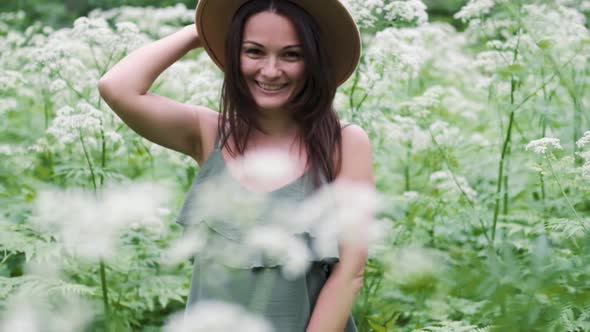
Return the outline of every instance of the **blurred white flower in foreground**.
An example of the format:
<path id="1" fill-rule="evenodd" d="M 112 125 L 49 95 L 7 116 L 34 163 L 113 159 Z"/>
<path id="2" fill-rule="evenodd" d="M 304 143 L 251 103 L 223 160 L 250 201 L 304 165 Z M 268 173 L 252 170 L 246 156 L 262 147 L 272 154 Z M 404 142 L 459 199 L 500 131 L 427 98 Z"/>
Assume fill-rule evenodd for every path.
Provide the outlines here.
<path id="1" fill-rule="evenodd" d="M 247 153 L 236 162 L 240 167 L 232 174 L 240 179 L 250 179 L 255 183 L 259 183 L 262 187 L 267 187 L 287 177 L 296 171 L 295 162 L 287 152 L 276 149 L 265 149 Z"/>
<path id="2" fill-rule="evenodd" d="M 33 297 L 20 294 L 17 293 L 9 298 L 6 304 L 6 309 L 0 317 L 0 331 L 29 332 L 71 332 L 84 331 L 93 318 L 91 306 L 87 303 L 70 295 L 67 297 L 63 296 L 58 300 L 54 299 L 57 304 L 52 304 L 52 301 L 44 297 L 37 296 Z"/>
<path id="3" fill-rule="evenodd" d="M 286 232 L 278 227 L 269 226 L 265 227 L 263 226 L 254 229 L 249 233 L 246 239 L 246 243 L 250 249 L 258 251 L 259 249 L 265 255 L 277 260 L 281 267 L 281 272 L 285 278 L 292 280 L 306 272 L 309 267 L 311 259 L 311 254 L 306 244 L 296 237 Z"/>
<path id="4" fill-rule="evenodd" d="M 554 138 L 545 137 L 540 139 L 534 140 L 530 142 L 526 145 L 525 150 L 530 151 L 532 150 L 534 153 L 544 155 L 548 152 L 550 152 L 555 149 L 559 150 L 563 149 L 560 143 L 560 139 Z"/>
<path id="5" fill-rule="evenodd" d="M 383 201 L 372 186 L 348 181 L 340 181 L 323 186 L 319 191 L 298 205 L 296 209 L 288 217 L 286 225 L 294 231 L 308 231 L 313 238 L 312 247 L 322 257 L 332 257 L 338 254 L 338 244 L 344 241 L 353 245 L 370 246 L 371 243 L 378 242 L 380 233 L 372 230 L 381 226 L 374 223 L 374 215 L 382 206 Z"/>
<path id="6" fill-rule="evenodd" d="M 165 203 L 168 198 L 168 190 L 154 185 L 145 184 L 128 187 L 111 187 L 96 195 L 88 191 L 77 190 L 59 191 L 53 190 L 40 192 L 37 199 L 32 221 L 42 228 L 54 232 L 67 250 L 73 253 L 90 259 L 107 258 L 114 253 L 116 242 L 121 231 L 133 225 L 143 225 L 157 229 L 162 227 L 158 208 Z"/>
<path id="7" fill-rule="evenodd" d="M 195 255 L 205 247 L 206 241 L 206 234 L 194 231 L 189 231 L 180 238 L 174 241 L 170 247 L 166 249 L 162 256 L 161 263 L 165 265 L 173 265 L 178 264 Z"/>
<path id="8" fill-rule="evenodd" d="M 168 322 L 164 328 L 164 332 L 226 332 L 230 331 L 251 332 L 269 332 L 273 331 L 272 326 L 262 318 L 254 315 L 237 305 L 218 301 L 206 301 L 195 304 L 185 314 L 181 313 L 175 314 Z"/>
<path id="9" fill-rule="evenodd" d="M 391 253 L 383 259 L 386 267 L 386 278 L 407 289 L 416 290 L 425 290 L 434 286 L 436 280 L 442 268 L 441 260 L 437 252 L 421 248 L 402 248 Z"/>

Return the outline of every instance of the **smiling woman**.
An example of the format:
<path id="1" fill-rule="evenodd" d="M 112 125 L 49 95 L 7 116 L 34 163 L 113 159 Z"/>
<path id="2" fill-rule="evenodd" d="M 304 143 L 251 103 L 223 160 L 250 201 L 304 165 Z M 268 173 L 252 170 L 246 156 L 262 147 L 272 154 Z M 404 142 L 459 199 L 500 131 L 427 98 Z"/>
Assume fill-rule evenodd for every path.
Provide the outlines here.
<path id="1" fill-rule="evenodd" d="M 353 183 L 373 188 L 371 151 L 367 134 L 357 125 L 342 125 L 333 106 L 337 87 L 349 78 L 361 57 L 359 31 L 347 10 L 336 0 L 200 0 L 196 12 L 196 27 L 190 27 L 131 53 L 106 74 L 99 85 L 102 96 L 129 126 L 148 139 L 192 156 L 201 166 L 177 219 L 188 231 L 207 234 L 207 252 L 199 253 L 195 259 L 187 310 L 207 300 L 224 300 L 255 310 L 278 331 L 340 331 L 350 332 L 357 331 L 350 312 L 362 284 L 362 275 L 367 254 L 366 223 L 371 217 L 360 213 L 354 243 L 348 241 L 319 243 L 319 225 L 281 229 L 281 208 L 301 203 L 331 184 Z M 219 113 L 199 106 L 181 104 L 146 92 L 162 71 L 191 49 L 202 45 L 224 74 Z M 242 157 L 263 152 L 268 148 L 281 151 L 290 166 L 279 165 L 275 168 L 286 170 L 264 179 L 243 172 Z M 268 198 L 269 206 L 244 207 L 244 203 L 260 196 Z M 276 261 L 268 257 L 265 250 L 275 250 L 278 246 L 289 259 Z M 301 223 L 312 213 L 305 213 L 297 220 Z M 275 234 L 278 242 L 262 234 Z M 243 219 L 254 224 L 254 233 Z M 349 197 L 353 191 L 343 187 Z M 223 250 L 222 258 L 214 253 Z"/>

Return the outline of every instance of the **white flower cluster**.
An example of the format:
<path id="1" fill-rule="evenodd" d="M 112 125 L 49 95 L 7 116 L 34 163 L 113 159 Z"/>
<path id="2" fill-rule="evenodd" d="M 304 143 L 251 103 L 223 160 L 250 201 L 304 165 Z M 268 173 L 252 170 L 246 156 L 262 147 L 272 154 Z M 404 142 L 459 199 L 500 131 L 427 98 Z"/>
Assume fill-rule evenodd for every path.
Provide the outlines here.
<path id="1" fill-rule="evenodd" d="M 58 299 L 59 307 L 55 303 L 37 293 L 31 294 L 22 291 L 8 298 L 4 312 L 0 313 L 0 331 L 55 332 L 73 332 L 86 330 L 93 320 L 92 309 L 89 303 L 71 294 L 67 297 L 63 296 Z M 56 297 L 51 300 L 55 301 Z"/>
<path id="2" fill-rule="evenodd" d="M 16 110 L 18 106 L 18 102 L 16 98 L 10 97 L 6 97 L 8 98 L 0 98 L 0 117 L 4 114 L 9 111 Z"/>
<path id="3" fill-rule="evenodd" d="M 463 140 L 459 129 L 455 127 L 450 127 L 449 123 L 441 120 L 435 120 L 429 127 L 432 134 L 436 140 L 438 144 L 445 146 L 455 146 Z"/>
<path id="4" fill-rule="evenodd" d="M 384 137 L 385 137 L 393 144 L 400 144 L 406 146 L 411 145 L 412 151 L 418 151 L 427 147 L 429 140 L 428 134 L 421 129 L 413 118 L 396 115 L 392 119 L 392 121 L 382 121 L 377 124 L 378 127 L 382 129 Z"/>
<path id="5" fill-rule="evenodd" d="M 162 227 L 159 207 L 167 202 L 169 195 L 167 190 L 160 186 L 145 184 L 140 184 L 130 187 L 109 187 L 99 194 L 78 190 L 59 191 L 51 190 L 40 192 L 35 203 L 34 215 L 32 219 L 33 223 L 45 230 L 55 233 L 61 244 L 72 254 L 91 259 L 108 258 L 116 252 L 116 243 L 121 232 L 127 228 L 142 225 L 158 231 Z"/>
<path id="6" fill-rule="evenodd" d="M 579 70 L 585 70 L 590 52 L 590 32 L 586 26 L 586 16 L 574 8 L 570 8 L 563 6 L 551 6 L 547 4 L 524 5 L 522 8 L 526 14 L 522 19 L 523 24 L 534 42 L 528 43 L 534 45 L 545 45 L 561 63 L 573 58 L 571 66 Z M 538 48 L 526 45 L 522 49 L 529 50 L 534 50 Z"/>
<path id="7" fill-rule="evenodd" d="M 25 78 L 23 74 L 19 72 L 11 70 L 0 70 L 0 94 L 7 94 L 12 89 L 26 82 Z"/>
<path id="8" fill-rule="evenodd" d="M 584 159 L 585 163 L 583 164 L 581 168 L 582 176 L 586 179 L 590 180 L 590 131 L 586 131 L 582 137 L 576 142 L 576 144 L 580 149 L 586 147 L 588 145 L 589 149 L 584 151 L 578 152 L 579 156 Z"/>
<path id="9" fill-rule="evenodd" d="M 530 142 L 526 145 L 525 150 L 530 151 L 532 150 L 535 154 L 545 155 L 553 150 L 564 150 L 560 143 L 560 139 L 556 138 L 545 137 L 540 139 L 534 140 Z"/>
<path id="10" fill-rule="evenodd" d="M 417 25 L 422 25 L 428 22 L 428 15 L 426 11 L 427 7 L 421 0 L 406 0 L 404 1 L 392 1 L 385 5 L 383 9 L 385 13 L 385 19 L 389 21 L 397 21 L 401 20 L 409 22 L 416 22 Z"/>
<path id="11" fill-rule="evenodd" d="M 416 286 L 420 288 L 420 281 L 425 280 L 436 279 L 442 268 L 441 259 L 438 257 L 439 253 L 428 249 L 408 247 L 396 250 L 390 253 L 386 260 L 386 278 L 397 284 L 408 286 L 417 283 Z"/>
<path id="12" fill-rule="evenodd" d="M 0 155 L 9 156 L 16 155 L 24 152 L 23 148 L 19 146 L 6 144 L 0 144 Z"/>
<path id="13" fill-rule="evenodd" d="M 341 0 L 341 2 L 348 10 L 353 17 L 359 28 L 370 28 L 374 26 L 378 19 L 378 15 L 379 15 L 383 12 L 384 0 Z"/>
<path id="14" fill-rule="evenodd" d="M 85 102 L 80 102 L 76 105 L 76 109 L 68 106 L 62 108 L 57 111 L 57 115 L 52 122 L 51 126 L 48 128 L 47 133 L 57 139 L 62 144 L 69 144 L 80 139 L 80 135 L 92 135 L 97 133 L 103 128 L 102 121 L 103 113 L 91 105 Z"/>
<path id="15" fill-rule="evenodd" d="M 505 67 L 512 64 L 513 57 L 512 52 L 508 51 L 488 50 L 490 51 L 483 51 L 477 54 L 476 58 L 472 65 L 472 66 L 476 68 L 480 68 L 483 72 L 488 74 L 492 74 L 496 73 L 498 69 Z"/>
<path id="16" fill-rule="evenodd" d="M 590 1 L 588 0 L 555 0 L 555 3 L 562 6 L 570 7 L 575 8 L 583 12 L 590 11 Z"/>
<path id="17" fill-rule="evenodd" d="M 164 72 L 159 79 L 163 80 L 164 84 L 159 89 L 171 95 L 182 92 L 180 99 L 194 105 L 203 105 L 214 109 L 218 107 L 218 101 L 220 97 L 220 92 L 223 79 L 222 73 L 215 65 L 206 52 L 201 52 L 196 60 L 185 60 L 177 62 Z"/>
<path id="18" fill-rule="evenodd" d="M 186 313 L 178 313 L 171 318 L 166 324 L 164 328 L 164 332 L 225 332 L 230 331 L 253 332 L 273 332 L 272 325 L 261 317 L 255 315 L 250 313 L 240 306 L 234 304 L 217 301 L 202 301 L 190 307 Z"/>
<path id="19" fill-rule="evenodd" d="M 408 101 L 400 103 L 400 107 L 406 109 L 410 112 L 413 117 L 418 118 L 423 118 L 428 116 L 434 110 L 441 105 L 441 99 L 445 92 L 445 89 L 440 86 L 433 86 L 429 88 L 420 96 L 415 97 Z"/>
<path id="20" fill-rule="evenodd" d="M 179 25 L 192 23 L 194 20 L 194 8 L 187 8 L 184 4 L 180 3 L 174 6 L 164 7 L 165 8 L 123 6 L 106 10 L 96 9 L 90 12 L 88 18 L 110 20 L 115 21 L 116 24 L 122 22 L 129 22 L 134 24 L 140 30 L 156 38 L 160 38 L 170 33 L 168 27 L 177 30 Z"/>
<path id="21" fill-rule="evenodd" d="M 309 267 L 312 256 L 306 244 L 279 227 L 273 226 L 261 226 L 251 230 L 247 236 L 245 242 L 247 246 L 253 250 L 262 252 L 267 256 L 280 263 L 281 268 L 281 272 L 286 279 L 292 280 L 302 275 L 304 275 Z"/>
<path id="22" fill-rule="evenodd" d="M 410 28 L 399 29 L 395 28 L 388 28 L 380 31 L 376 34 L 366 52 L 366 62 L 382 71 L 388 71 L 390 75 L 406 78 L 415 76 L 430 53 L 423 46 L 421 30 Z"/>
<path id="23" fill-rule="evenodd" d="M 461 8 L 461 10 L 454 15 L 454 18 L 462 20 L 463 22 L 468 21 L 475 18 L 478 18 L 487 14 L 488 14 L 495 5 L 494 0 L 470 0 L 466 5 Z"/>
<path id="24" fill-rule="evenodd" d="M 586 131 L 581 138 L 577 140 L 576 145 L 580 148 L 582 148 L 589 144 L 590 144 L 590 131 Z"/>
<path id="25" fill-rule="evenodd" d="M 469 184 L 465 178 L 461 176 L 455 175 L 455 179 L 454 181 L 453 176 L 450 172 L 441 170 L 431 174 L 430 180 L 437 189 L 444 193 L 451 194 L 455 196 L 458 196 L 462 194 L 461 189 L 470 200 L 474 200 L 477 198 L 478 194 Z"/>

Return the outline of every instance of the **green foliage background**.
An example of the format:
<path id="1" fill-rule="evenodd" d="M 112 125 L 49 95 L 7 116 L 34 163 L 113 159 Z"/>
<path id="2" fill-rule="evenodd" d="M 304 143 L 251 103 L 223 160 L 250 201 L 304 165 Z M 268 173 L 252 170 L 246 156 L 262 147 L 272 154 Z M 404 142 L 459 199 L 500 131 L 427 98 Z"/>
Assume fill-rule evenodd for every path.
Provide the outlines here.
<path id="1" fill-rule="evenodd" d="M 452 22 L 423 28 L 384 21 L 363 29 L 367 42 L 366 53 L 356 75 L 340 89 L 337 105 L 341 116 L 367 129 L 373 145 L 377 189 L 387 197 L 386 207 L 378 219 L 386 224 L 387 245 L 366 264 L 365 283 L 353 312 L 361 331 L 589 331 L 590 323 L 590 179 L 584 168 L 590 158 L 588 147 L 575 144 L 590 128 L 588 59 L 590 40 L 582 29 L 556 38 L 542 32 L 530 5 L 548 4 L 550 14 L 561 13 L 553 1 L 509 1 L 482 17 L 504 25 L 471 27 L 453 18 L 463 1 L 428 1 L 431 20 Z M 112 50 L 89 32 L 82 43 L 89 48 L 77 54 L 60 54 L 59 59 L 72 67 L 54 68 L 52 60 L 38 61 L 31 54 L 44 48 L 34 43 L 37 37 L 44 43 L 55 32 L 43 26 L 70 27 L 74 19 L 96 7 L 107 8 L 125 5 L 174 5 L 177 1 L 113 1 L 92 2 L 18 1 L 0 3 L 2 10 L 24 9 L 28 16 L 10 23 L 22 34 L 2 34 L 3 46 L 22 57 L 5 56 L 0 94 L 1 100 L 17 99 L 17 107 L 5 106 L 0 124 L 0 143 L 16 150 L 0 149 L 0 263 L 0 309 L 9 310 L 8 298 L 18 291 L 59 300 L 76 296 L 91 300 L 95 315 L 88 329 L 101 331 L 108 319 L 114 330 L 159 330 L 168 315 L 184 307 L 191 268 L 190 261 L 172 266 L 161 265 L 161 254 L 181 232 L 169 217 L 162 233 L 145 228 L 130 228 L 121 236 L 122 248 L 114 258 L 96 265 L 67 253 L 54 234 L 39 231 L 31 224 L 32 206 L 39 192 L 50 185 L 61 188 L 99 188 L 103 183 L 165 179 L 174 184 L 175 196 L 170 209 L 175 210 L 197 171 L 193 162 L 148 143 L 118 121 L 96 94 L 96 79 L 130 50 L 123 49 L 94 63 L 89 50 Z M 46 132 L 58 115 L 59 102 L 71 105 L 90 104 L 106 117 L 101 131 L 86 133 L 89 154 L 77 140 L 55 153 L 56 138 Z M 187 103 L 191 92 L 182 91 L 190 81 L 213 70 L 202 51 L 194 51 L 185 57 L 189 67 L 162 76 L 150 91 Z M 62 277 L 50 281 L 26 272 L 28 264 L 41 261 L 63 264 Z M 101 309 L 101 268 L 106 268 L 113 314 L 110 318 Z M 559 139 L 560 149 L 547 144 L 543 154 L 526 145 L 544 137 Z M 156 39 L 159 32 L 154 28 L 133 36 L 132 41 L 147 36 Z M 122 135 L 121 141 L 104 138 L 109 131 Z M 87 32 L 103 28 L 94 21 L 87 26 Z M 66 85 L 54 91 L 50 86 L 61 79 Z M 191 22 L 174 22 L 176 29 Z M 114 31 L 115 17 L 106 30 Z M 425 61 L 417 65 L 411 61 L 422 57 Z M 206 106 L 215 107 L 214 98 Z M 405 50 L 412 56 L 404 60 Z"/>

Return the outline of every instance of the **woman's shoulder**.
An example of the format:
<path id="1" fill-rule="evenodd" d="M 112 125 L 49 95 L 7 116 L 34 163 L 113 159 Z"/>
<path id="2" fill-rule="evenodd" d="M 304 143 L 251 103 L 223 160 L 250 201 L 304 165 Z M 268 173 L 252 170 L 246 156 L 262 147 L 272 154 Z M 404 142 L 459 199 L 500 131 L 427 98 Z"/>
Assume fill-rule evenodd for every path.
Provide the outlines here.
<path id="1" fill-rule="evenodd" d="M 342 177 L 357 181 L 372 181 L 372 151 L 369 137 L 365 130 L 359 125 L 351 123 L 345 123 L 341 122 L 343 130 L 342 131 L 342 167 L 338 177 Z"/>

